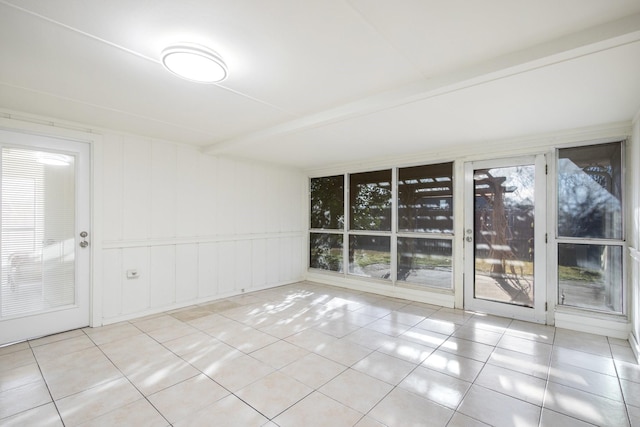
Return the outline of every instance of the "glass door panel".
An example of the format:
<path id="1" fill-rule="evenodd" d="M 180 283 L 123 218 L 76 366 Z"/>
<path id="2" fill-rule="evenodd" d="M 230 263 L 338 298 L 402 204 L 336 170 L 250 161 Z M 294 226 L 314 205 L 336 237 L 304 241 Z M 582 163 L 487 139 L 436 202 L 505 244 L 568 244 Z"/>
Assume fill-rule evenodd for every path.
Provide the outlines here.
<path id="1" fill-rule="evenodd" d="M 544 264 L 545 202 L 544 155 L 523 158 L 467 163 L 466 168 L 465 246 L 465 308 L 504 316 L 544 322 Z"/>
<path id="2" fill-rule="evenodd" d="M 2 226 L 0 244 L 1 249 L 2 295 L 0 309 L 0 318 L 36 313 L 75 303 L 75 239 L 75 157 L 67 155 L 26 149 L 2 148 L 1 152 L 2 208 Z"/>
<path id="3" fill-rule="evenodd" d="M 534 197 L 535 165 L 522 165 L 522 166 L 476 169 L 473 176 L 475 189 L 474 205 L 475 255 L 475 298 L 532 307 L 534 299 L 534 235 L 535 227 Z"/>
<path id="4" fill-rule="evenodd" d="M 85 143 L 0 131 L 0 186 L 1 190 L 0 229 L 0 345 L 89 325 L 90 250 L 89 246 L 89 146 Z"/>

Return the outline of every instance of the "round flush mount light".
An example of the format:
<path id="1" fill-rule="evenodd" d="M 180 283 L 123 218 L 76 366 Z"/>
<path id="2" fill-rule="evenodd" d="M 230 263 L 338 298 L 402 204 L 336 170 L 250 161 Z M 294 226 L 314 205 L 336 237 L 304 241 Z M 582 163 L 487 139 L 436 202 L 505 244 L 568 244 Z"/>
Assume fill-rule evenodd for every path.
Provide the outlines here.
<path id="1" fill-rule="evenodd" d="M 220 56 L 212 50 L 204 46 L 186 43 L 166 47 L 162 52 L 162 63 L 169 71 L 184 79 L 200 83 L 216 83 L 224 80 L 227 76 L 227 69 L 226 65 Z"/>

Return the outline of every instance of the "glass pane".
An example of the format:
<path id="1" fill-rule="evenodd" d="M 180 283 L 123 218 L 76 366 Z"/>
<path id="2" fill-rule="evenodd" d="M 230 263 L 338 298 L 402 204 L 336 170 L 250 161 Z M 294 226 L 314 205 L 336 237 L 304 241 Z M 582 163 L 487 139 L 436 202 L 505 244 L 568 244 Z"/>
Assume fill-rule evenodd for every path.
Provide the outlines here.
<path id="1" fill-rule="evenodd" d="M 390 278 L 391 261 L 390 246 L 390 237 L 386 236 L 366 236 L 358 235 L 349 237 L 349 273 L 361 276 L 388 279 Z"/>
<path id="2" fill-rule="evenodd" d="M 398 238 L 398 280 L 405 281 L 411 283 L 449 289 L 452 288 L 452 240 L 409 238 Z"/>
<path id="3" fill-rule="evenodd" d="M 621 143 L 610 143 L 600 145 L 563 149 L 559 150 L 558 171 L 558 235 L 564 237 L 576 237 L 622 239 L 622 218 L 621 195 L 622 178 Z"/>
<path id="4" fill-rule="evenodd" d="M 391 183 L 392 178 L 390 170 L 371 172 L 354 174 L 350 175 L 350 228 L 354 230 L 391 231 L 391 200 L 392 196 Z"/>
<path id="5" fill-rule="evenodd" d="M 482 299 L 532 307 L 534 300 L 533 254 L 534 248 L 534 192 L 535 170 L 534 165 L 475 170 L 474 174 L 475 196 L 475 297 Z"/>
<path id="6" fill-rule="evenodd" d="M 579 244 L 558 244 L 558 302 L 562 305 L 620 313 L 623 311 L 622 294 L 622 246 Z"/>
<path id="7" fill-rule="evenodd" d="M 310 267 L 320 269 L 339 272 L 343 272 L 343 236 L 338 234 L 310 233 Z"/>
<path id="8" fill-rule="evenodd" d="M 437 233 L 453 233 L 453 214 L 452 163 L 438 164 L 399 169 L 398 184 L 398 226 L 400 231 L 407 231 Z"/>
<path id="9" fill-rule="evenodd" d="M 311 197 L 311 228 L 320 229 L 343 229 L 344 225 L 344 175 L 318 178 L 312 178 L 310 183 Z"/>
<path id="10" fill-rule="evenodd" d="M 75 174 L 74 157 L 65 155 L 30 150 L 2 148 L 2 204 L 1 273 L 0 317 L 16 316 L 35 313 L 75 303 Z"/>

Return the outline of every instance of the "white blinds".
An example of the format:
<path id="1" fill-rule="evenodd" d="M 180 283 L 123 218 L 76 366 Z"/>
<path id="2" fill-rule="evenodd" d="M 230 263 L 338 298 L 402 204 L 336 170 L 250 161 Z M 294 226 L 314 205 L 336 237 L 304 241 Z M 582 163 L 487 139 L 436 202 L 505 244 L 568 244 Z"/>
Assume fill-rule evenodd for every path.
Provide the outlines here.
<path id="1" fill-rule="evenodd" d="M 75 303 L 75 157 L 64 154 L 4 147 L 2 151 L 1 182 L 2 195 L 0 242 L 1 272 L 0 318 L 15 317 L 42 312 Z"/>

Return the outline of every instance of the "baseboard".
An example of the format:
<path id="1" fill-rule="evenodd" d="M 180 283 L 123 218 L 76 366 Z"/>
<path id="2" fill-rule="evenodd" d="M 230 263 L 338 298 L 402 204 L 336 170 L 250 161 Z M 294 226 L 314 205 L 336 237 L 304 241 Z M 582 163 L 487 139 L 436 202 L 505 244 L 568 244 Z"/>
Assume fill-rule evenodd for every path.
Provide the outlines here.
<path id="1" fill-rule="evenodd" d="M 627 319 L 617 318 L 607 318 L 605 315 L 596 317 L 592 314 L 587 315 L 580 313 L 574 312 L 556 311 L 555 316 L 555 327 L 590 333 L 620 339 L 628 339 L 631 332 L 631 325 Z"/>
<path id="2" fill-rule="evenodd" d="M 91 326 L 94 327 L 104 326 L 120 322 L 132 320 L 161 313 L 180 309 L 195 305 L 203 304 L 229 298 L 240 295 L 258 291 L 265 290 L 300 282 L 303 278 L 299 278 L 295 280 L 285 281 L 269 285 L 262 287 L 258 287 L 249 289 L 245 292 L 241 292 L 240 290 L 228 293 L 215 295 L 177 303 L 159 307 L 150 308 L 146 310 L 102 319 L 102 325 Z"/>
<path id="3" fill-rule="evenodd" d="M 326 285 L 335 286 L 357 291 L 373 293 L 389 297 L 398 298 L 450 308 L 454 308 L 454 295 L 452 291 L 423 290 L 401 287 L 383 283 L 379 283 L 354 279 L 346 278 L 342 276 L 310 272 L 309 271 L 306 280 Z"/>

